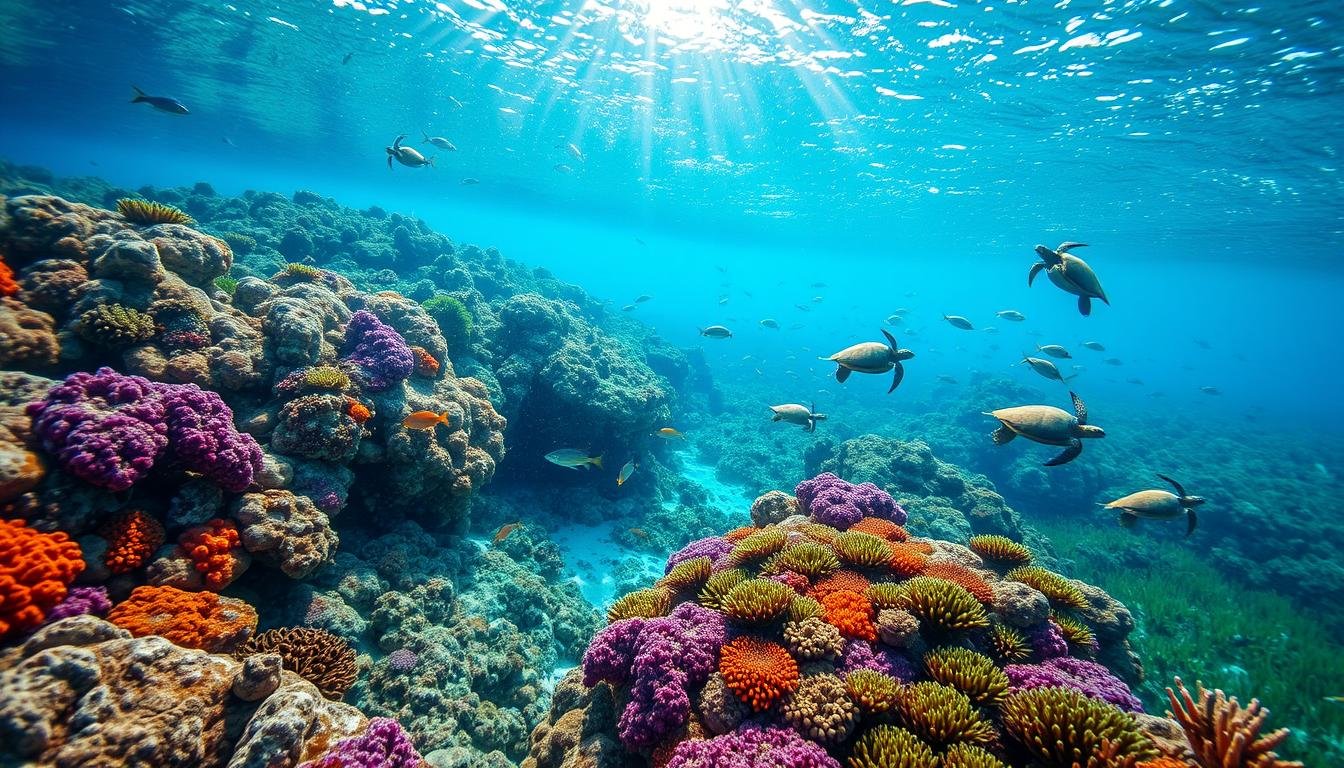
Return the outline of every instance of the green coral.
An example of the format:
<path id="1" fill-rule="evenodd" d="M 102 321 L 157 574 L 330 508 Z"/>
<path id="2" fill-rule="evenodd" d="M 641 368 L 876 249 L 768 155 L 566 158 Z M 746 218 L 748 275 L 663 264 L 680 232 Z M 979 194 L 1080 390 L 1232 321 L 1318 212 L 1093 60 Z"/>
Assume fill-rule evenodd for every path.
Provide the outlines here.
<path id="1" fill-rule="evenodd" d="M 1000 708 L 1004 730 L 1031 753 L 1040 764 L 1054 768 L 1069 768 L 1076 765 L 1129 765 L 1136 759 L 1145 759 L 1154 755 L 1151 741 L 1139 729 L 1133 717 L 1110 704 L 1090 698 L 1074 689 L 1063 687 L 1044 687 L 1019 691 L 1009 695 Z M 1114 751 L 1114 761 L 1106 761 L 1103 752 L 1105 746 Z"/>
<path id="2" fill-rule="evenodd" d="M 989 634 L 989 648 L 994 657 L 1002 664 L 1019 663 L 1028 660 L 1032 653 L 1032 649 L 1026 638 L 1018 629 L 1002 624 L 995 624 Z"/>
<path id="3" fill-rule="evenodd" d="M 988 657 L 969 649 L 957 647 L 941 647 L 925 653 L 924 662 L 929 675 L 933 680 L 961 691 L 978 705 L 997 705 L 1007 693 L 1010 681 L 1006 674 Z"/>
<path id="4" fill-rule="evenodd" d="M 722 610 L 724 601 L 732 590 L 748 578 L 747 573 L 739 569 L 730 569 L 715 573 L 706 581 L 705 586 L 701 589 L 698 602 L 705 607 L 715 610 Z"/>
<path id="5" fill-rule="evenodd" d="M 912 732 L 892 725 L 878 725 L 862 734 L 856 742 L 848 762 L 849 768 L 935 768 L 940 763 L 931 748 Z"/>
<path id="6" fill-rule="evenodd" d="M 825 618 L 825 609 L 816 599 L 806 596 L 796 596 L 790 603 L 788 613 L 789 621 L 800 622 L 810 618 Z"/>
<path id="7" fill-rule="evenodd" d="M 239 280 L 227 275 L 222 275 L 214 279 L 214 284 L 217 288 L 230 296 L 235 294 Z"/>
<path id="8" fill-rule="evenodd" d="M 892 552 L 890 544 L 885 540 L 867 533 L 846 531 L 837 535 L 831 544 L 839 558 L 853 565 L 872 568 L 886 565 L 891 560 Z"/>
<path id="9" fill-rule="evenodd" d="M 989 752 L 979 746 L 963 743 L 951 745 L 944 753 L 941 768 L 1009 768 L 1006 764 Z"/>
<path id="10" fill-rule="evenodd" d="M 473 319 L 470 311 L 462 301 L 451 295 L 440 293 L 423 302 L 422 307 L 437 323 L 445 339 L 449 342 L 450 348 L 454 348 L 464 344 L 470 339 L 473 328 Z"/>
<path id="11" fill-rule="evenodd" d="M 736 566 L 745 564 L 768 557 L 782 550 L 787 541 L 787 536 L 783 530 L 771 527 L 749 535 L 739 541 L 728 554 L 728 560 L 729 564 Z"/>
<path id="12" fill-rule="evenodd" d="M 724 614 L 741 622 L 758 623 L 773 621 L 789 608 L 796 595 L 793 589 L 784 584 L 769 579 L 748 579 L 734 587 L 721 602 L 721 609 Z"/>
<path id="13" fill-rule="evenodd" d="M 1064 577 L 1040 566 L 1026 566 L 1013 569 L 1005 575 L 1005 580 L 1016 581 L 1025 584 L 1044 594 L 1055 605 L 1076 609 L 1085 609 L 1088 605 L 1086 597 L 1081 590 Z"/>
<path id="14" fill-rule="evenodd" d="M 247 254 L 252 252 L 257 247 L 257 242 L 255 238 L 247 234 L 231 231 L 219 234 L 218 237 L 229 245 L 230 249 L 237 254 Z"/>
<path id="15" fill-rule="evenodd" d="M 982 605 L 969 591 L 957 584 L 942 579 L 920 576 L 911 579 L 903 584 L 901 606 L 921 621 L 921 629 L 930 634 L 941 635 L 953 632 L 989 627 L 988 617 Z"/>
<path id="16" fill-rule="evenodd" d="M 81 337 L 97 345 L 107 347 L 120 347 L 147 341 L 156 334 L 156 326 L 154 320 L 150 315 L 120 304 L 110 303 L 99 305 L 82 313 L 78 323 L 78 330 Z"/>
<path id="17" fill-rule="evenodd" d="M 658 582 L 659 586 L 672 591 L 686 590 L 698 587 L 706 582 L 712 574 L 712 560 L 707 557 L 696 557 L 684 561 L 675 566 Z"/>
<path id="18" fill-rule="evenodd" d="M 318 282 L 323 276 L 323 270 L 308 264 L 289 262 L 280 272 L 275 275 L 273 279 L 288 279 L 292 281 L 299 281 Z"/>
<path id="19" fill-rule="evenodd" d="M 190 225 L 195 223 L 192 217 L 176 207 L 162 203 L 133 198 L 121 198 L 116 203 L 118 211 L 126 220 L 132 223 L 142 225 L 173 224 Z"/>
<path id="20" fill-rule="evenodd" d="M 629 618 L 655 618 L 667 615 L 671 608 L 671 594 L 666 590 L 659 588 L 649 588 L 629 593 L 618 600 L 608 609 L 607 616 L 609 623 Z"/>
<path id="21" fill-rule="evenodd" d="M 785 549 L 770 559 L 764 570 L 770 573 L 778 573 L 786 570 L 796 572 L 811 580 L 815 580 L 830 574 L 840 567 L 839 560 L 830 548 L 816 542 L 806 541 Z"/>
<path id="22" fill-rule="evenodd" d="M 967 696 L 953 688 L 933 682 L 925 681 L 905 686 L 899 691 L 897 714 L 900 722 L 927 743 L 940 748 L 959 742 L 989 744 L 996 740 L 997 734 L 993 726 L 985 720 Z"/>
<path id="23" fill-rule="evenodd" d="M 349 376 L 343 371 L 333 366 L 317 366 L 307 370 L 303 375 L 301 384 L 304 388 L 310 390 L 324 390 L 339 391 L 347 389 L 351 383 Z"/>
<path id="24" fill-rule="evenodd" d="M 869 669 L 858 669 L 849 673 L 845 678 L 845 682 L 848 695 L 865 715 L 882 715 L 896 705 L 900 684 L 896 679 L 877 671 Z"/>

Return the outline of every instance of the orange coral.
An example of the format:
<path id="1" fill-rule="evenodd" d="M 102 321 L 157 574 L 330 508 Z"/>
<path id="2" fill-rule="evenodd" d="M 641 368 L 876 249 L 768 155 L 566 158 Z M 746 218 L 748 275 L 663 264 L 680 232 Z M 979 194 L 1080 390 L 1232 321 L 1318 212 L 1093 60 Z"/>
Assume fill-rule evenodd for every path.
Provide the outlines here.
<path id="1" fill-rule="evenodd" d="M 0 519 L 0 639 L 15 633 L 28 631 L 40 625 L 49 610 L 66 597 L 68 585 L 82 572 L 85 566 L 79 546 L 63 532 L 43 533 L 26 526 L 25 521 Z"/>
<path id="2" fill-rule="evenodd" d="M 898 574 L 907 577 L 916 575 L 924 571 L 928 563 L 927 553 L 923 552 L 913 541 L 892 545 L 892 555 L 888 563 L 888 567 Z"/>
<path id="3" fill-rule="evenodd" d="M 992 588 L 981 576 L 971 569 L 958 563 L 952 562 L 934 562 L 928 564 L 923 571 L 924 575 L 950 581 L 963 587 L 979 600 L 982 604 L 993 605 L 994 595 Z"/>
<path id="4" fill-rule="evenodd" d="M 859 573 L 849 570 L 840 570 L 816 582 L 808 592 L 809 596 L 820 601 L 827 595 L 837 591 L 847 591 L 864 594 L 870 585 L 869 580 Z"/>
<path id="5" fill-rule="evenodd" d="M 108 620 L 138 636 L 159 635 L 180 646 L 214 652 L 231 650 L 249 637 L 257 626 L 258 617 L 254 608 L 241 600 L 226 598 L 212 592 L 190 592 L 167 586 L 140 586 L 133 590 L 127 600 L 115 606 L 108 615 Z"/>
<path id="6" fill-rule="evenodd" d="M 196 526 L 183 533 L 179 540 L 179 544 L 193 562 L 195 569 L 202 574 L 208 588 L 217 591 L 230 583 L 235 575 L 234 571 L 236 561 L 231 551 L 240 545 L 240 537 L 236 526 L 233 522 L 220 519 L 212 519 L 203 526 Z"/>
<path id="7" fill-rule="evenodd" d="M 409 347 L 415 358 L 415 372 L 419 375 L 429 378 L 435 377 L 438 373 L 441 367 L 439 361 L 430 354 L 427 350 L 422 347 L 416 346 Z"/>
<path id="8" fill-rule="evenodd" d="M 1135 768 L 1191 768 L 1190 764 L 1183 760 L 1169 756 L 1162 756 L 1155 759 L 1139 762 Z"/>
<path id="9" fill-rule="evenodd" d="M 1206 766 L 1224 768 L 1302 768 L 1302 762 L 1281 760 L 1273 750 L 1284 743 L 1291 733 L 1287 728 L 1262 733 L 1268 713 L 1255 698 L 1243 708 L 1235 697 L 1228 698 L 1221 690 L 1208 691 L 1201 683 L 1197 683 L 1197 702 L 1178 676 L 1175 680 L 1176 691 L 1169 687 L 1166 691 L 1171 707 L 1170 715 L 1181 725 L 1197 763 Z"/>
<path id="10" fill-rule="evenodd" d="M 783 646 L 751 636 L 740 636 L 721 648 L 719 670 L 729 687 L 740 700 L 748 704 L 757 712 L 767 709 L 784 694 L 796 690 L 799 684 L 800 676 L 798 665 Z"/>
<path id="11" fill-rule="evenodd" d="M 735 543 L 761 530 L 751 526 L 744 526 L 732 530 L 724 534 L 723 538 L 730 542 Z"/>
<path id="12" fill-rule="evenodd" d="M 877 628 L 873 621 L 874 612 L 872 604 L 864 594 L 845 590 L 832 592 L 822 598 L 821 602 L 826 611 L 825 618 L 826 622 L 837 628 L 844 637 L 873 641 L 877 640 Z"/>
<path id="13" fill-rule="evenodd" d="M 12 296 L 18 293 L 21 286 L 14 280 L 14 273 L 5 261 L 2 255 L 0 255 L 0 296 Z"/>
<path id="14" fill-rule="evenodd" d="M 104 561 L 112 574 L 124 574 L 142 567 L 163 543 L 165 538 L 163 526 L 156 519 L 142 511 L 132 510 L 115 517 L 102 527 L 98 533 L 110 543 L 104 557 Z"/>
<path id="15" fill-rule="evenodd" d="M 909 536 L 908 532 L 901 526 L 883 518 L 865 517 L 847 530 L 870 534 L 894 542 L 903 542 L 908 540 Z"/>
<path id="16" fill-rule="evenodd" d="M 346 413 L 358 424 L 363 424 L 371 418 L 372 414 L 369 408 L 364 404 L 358 400 L 350 396 L 346 396 Z"/>

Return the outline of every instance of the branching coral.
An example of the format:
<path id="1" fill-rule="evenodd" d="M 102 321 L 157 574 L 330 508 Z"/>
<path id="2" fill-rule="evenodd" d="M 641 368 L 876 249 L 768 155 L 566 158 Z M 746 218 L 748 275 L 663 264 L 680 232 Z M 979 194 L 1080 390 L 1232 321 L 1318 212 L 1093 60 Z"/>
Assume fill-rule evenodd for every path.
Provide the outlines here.
<path id="1" fill-rule="evenodd" d="M 839 534 L 832 543 L 835 552 L 841 560 L 849 564 L 860 567 L 874 568 L 887 565 L 892 555 L 892 548 L 886 540 L 870 534 L 850 530 Z"/>
<path id="2" fill-rule="evenodd" d="M 1022 566 L 1029 565 L 1034 557 L 1028 547 L 1005 536 L 992 534 L 984 534 L 971 537 L 968 543 L 970 549 L 985 560 L 995 563 L 1014 566 Z"/>
<path id="3" fill-rule="evenodd" d="M 1154 754 L 1149 740 L 1138 728 L 1132 717 L 1112 705 L 1092 699 L 1071 688 L 1044 687 L 1014 692 L 1001 704 L 1000 713 L 1004 730 L 1042 764 L 1054 768 L 1097 765 L 1129 766 Z M 1114 762 L 1104 762 L 1108 753 Z"/>
<path id="4" fill-rule="evenodd" d="M 786 693 L 796 690 L 800 682 L 798 665 L 783 646 L 751 636 L 740 636 L 722 647 L 719 665 L 719 670 L 729 688 L 743 701 L 759 712 L 767 709 Z"/>
<path id="5" fill-rule="evenodd" d="M 130 307 L 115 303 L 105 303 L 88 310 L 81 315 L 78 324 L 79 335 L 86 340 L 99 346 L 116 348 L 143 342 L 153 337 L 156 332 L 155 320 L 149 315 Z"/>
<path id="6" fill-rule="evenodd" d="M 1175 678 L 1176 689 L 1167 688 L 1166 693 L 1171 706 L 1171 715 L 1181 726 L 1201 768 L 1302 768 L 1302 762 L 1280 760 L 1274 752 L 1290 735 L 1289 729 L 1279 729 L 1260 735 L 1269 713 L 1255 698 L 1243 709 L 1235 698 L 1227 698 L 1221 690 L 1209 691 L 1197 682 L 1197 702 L 1179 678 Z"/>
<path id="7" fill-rule="evenodd" d="M 103 525 L 98 533 L 109 542 L 104 557 L 104 562 L 112 574 L 124 574 L 144 566 L 157 549 L 163 544 L 165 536 L 164 528 L 158 520 L 140 510 L 131 510 L 113 518 Z"/>
<path id="8" fill-rule="evenodd" d="M 869 669 L 858 669 L 849 673 L 845 678 L 846 691 L 864 715 L 881 715 L 891 710 L 897 701 L 900 685 L 899 681 L 878 671 Z"/>
<path id="9" fill-rule="evenodd" d="M 191 216 L 173 206 L 157 202 L 134 198 L 123 198 L 116 201 L 117 211 L 130 223 L 147 226 L 161 224 L 169 224 L 192 225 L 194 221 Z"/>
<path id="10" fill-rule="evenodd" d="M 999 704 L 1007 693 L 1010 683 L 1008 676 L 987 656 L 968 649 L 957 647 L 943 647 L 927 652 L 924 657 L 924 663 L 930 677 L 941 684 L 955 688 L 965 694 L 977 705 L 993 706 Z"/>
<path id="11" fill-rule="evenodd" d="M 937 768 L 939 760 L 930 747 L 914 734 L 902 728 L 890 725 L 878 725 L 862 733 L 856 742 L 848 762 L 849 768 Z"/>
<path id="12" fill-rule="evenodd" d="M 937 635 L 986 627 L 990 625 L 985 610 L 977 599 L 962 587 L 946 580 L 920 576 L 907 581 L 903 586 L 903 598 L 901 607 L 919 619 L 925 632 Z"/>
<path id="13" fill-rule="evenodd" d="M 353 648 L 340 637 L 322 629 L 289 627 L 265 631 L 245 641 L 234 652 L 235 657 L 241 659 L 261 653 L 275 653 L 280 655 L 283 668 L 292 671 L 315 685 L 327 699 L 340 700 L 354 683 L 357 676 L 356 654 Z"/>
<path id="14" fill-rule="evenodd" d="M 608 621 L 612 623 L 625 619 L 636 618 L 653 618 L 667 615 L 671 608 L 671 593 L 661 587 L 632 591 L 616 601 L 607 611 Z"/>
<path id="15" fill-rule="evenodd" d="M 66 597 L 68 587 L 85 568 L 79 546 L 64 532 L 42 533 L 27 526 L 23 520 L 6 520 L 0 517 L 0 639 L 36 628 L 51 610 Z"/>
<path id="16" fill-rule="evenodd" d="M 129 631 L 136 636 L 159 635 L 184 648 L 196 648 L 213 652 L 230 651 L 250 637 L 257 625 L 258 618 L 255 608 L 240 599 L 222 597 L 215 592 L 189 592 L 167 586 L 141 586 L 134 589 L 125 601 L 113 607 L 108 616 L 109 621 Z"/>
<path id="17" fill-rule="evenodd" d="M 740 622 L 751 623 L 762 623 L 772 621 L 780 616 L 790 605 L 797 595 L 789 586 L 767 579 L 749 579 L 735 586 L 722 600 L 721 607 L 722 612 L 729 617 Z"/>
<path id="18" fill-rule="evenodd" d="M 933 746 L 940 748 L 959 742 L 984 744 L 993 743 L 997 737 L 994 727 L 980 715 L 968 697 L 953 688 L 926 681 L 904 686 L 898 694 L 897 716 L 902 725 Z"/>
<path id="19" fill-rule="evenodd" d="M 1082 609 L 1088 606 L 1086 598 L 1081 590 L 1064 577 L 1040 566 L 1026 566 L 1013 569 L 1004 576 L 1006 580 L 1022 582 L 1044 594 L 1057 606 L 1076 609 Z"/>

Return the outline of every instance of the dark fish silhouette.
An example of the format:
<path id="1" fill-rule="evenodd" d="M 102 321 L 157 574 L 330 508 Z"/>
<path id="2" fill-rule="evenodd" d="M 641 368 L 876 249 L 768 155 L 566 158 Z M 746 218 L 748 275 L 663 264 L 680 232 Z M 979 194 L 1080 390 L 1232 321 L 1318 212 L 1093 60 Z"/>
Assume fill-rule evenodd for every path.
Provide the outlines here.
<path id="1" fill-rule="evenodd" d="M 184 115 L 189 114 L 189 109 L 175 98 L 148 95 L 136 86 L 132 85 L 137 95 L 130 103 L 146 103 L 158 110 L 172 114 Z"/>

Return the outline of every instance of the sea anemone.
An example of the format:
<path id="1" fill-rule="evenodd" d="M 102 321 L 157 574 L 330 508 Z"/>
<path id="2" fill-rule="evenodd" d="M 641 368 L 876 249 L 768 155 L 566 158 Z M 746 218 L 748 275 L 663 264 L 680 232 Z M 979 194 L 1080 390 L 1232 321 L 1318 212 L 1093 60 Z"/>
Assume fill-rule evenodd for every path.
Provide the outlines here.
<path id="1" fill-rule="evenodd" d="M 766 570 L 773 573 L 787 570 L 802 574 L 812 581 L 828 575 L 840 568 L 840 563 L 834 552 L 826 546 L 812 541 L 805 541 L 786 548 L 773 557 L 767 564 Z"/>
<path id="2" fill-rule="evenodd" d="M 238 284 L 238 279 L 226 275 L 222 275 L 215 278 L 214 283 L 215 287 L 222 291 L 230 296 L 235 294 Z"/>
<path id="3" fill-rule="evenodd" d="M 872 605 L 862 593 L 841 590 L 829 593 L 820 600 L 826 612 L 825 621 L 836 627 L 844 637 L 872 641 L 877 640 L 877 628 L 873 621 L 875 613 Z"/>
<path id="4" fill-rule="evenodd" d="M 988 744 L 994 742 L 997 735 L 992 725 L 981 716 L 968 697 L 955 689 L 934 682 L 924 681 L 901 687 L 898 697 L 897 717 L 902 725 L 939 750 L 957 742 Z"/>
<path id="5" fill-rule="evenodd" d="M 712 575 L 712 562 L 710 558 L 702 556 L 683 561 L 675 566 L 658 582 L 658 586 L 673 592 L 700 588 Z"/>
<path id="6" fill-rule="evenodd" d="M 282 270 L 273 277 L 273 279 L 287 278 L 292 281 L 302 281 L 315 282 L 320 280 L 324 273 L 322 269 L 306 264 L 295 262 L 291 262 L 286 264 Z"/>
<path id="7" fill-rule="evenodd" d="M 857 572 L 848 570 L 840 570 L 816 582 L 809 592 L 810 596 L 819 599 L 832 592 L 839 591 L 849 591 L 861 593 L 866 593 L 870 583 L 867 578 Z"/>
<path id="8" fill-rule="evenodd" d="M 1008 676 L 988 657 L 975 651 L 958 647 L 942 647 L 930 651 L 924 655 L 924 663 L 930 677 L 941 684 L 955 688 L 966 695 L 977 705 L 997 705 L 1007 693 L 1010 683 Z"/>
<path id="9" fill-rule="evenodd" d="M 794 622 L 800 622 L 811 618 L 824 619 L 825 609 L 817 600 L 809 596 L 797 596 L 791 602 L 788 611 L 788 620 Z"/>
<path id="10" fill-rule="evenodd" d="M 950 746 L 943 754 L 941 768 L 1008 768 L 1006 764 L 989 752 L 978 746 L 965 743 L 960 743 Z"/>
<path id="11" fill-rule="evenodd" d="M 840 532 L 834 527 L 820 523 L 806 523 L 798 528 L 799 532 L 811 540 L 827 545 L 831 544 Z"/>
<path id="12" fill-rule="evenodd" d="M 880 715 L 886 713 L 896 704 L 900 683 L 894 678 L 872 669 L 858 669 L 849 673 L 845 679 L 846 689 L 849 696 L 858 706 L 864 715 Z"/>
<path id="13" fill-rule="evenodd" d="M 968 545 L 970 549 L 985 560 L 1006 565 L 1017 566 L 1029 565 L 1034 557 L 1028 547 L 1005 536 L 990 534 L 971 536 Z"/>
<path id="14" fill-rule="evenodd" d="M 712 574 L 707 580 L 699 594 L 698 601 L 704 607 L 719 611 L 723 611 L 723 603 L 725 599 L 732 590 L 748 578 L 747 572 L 739 569 L 729 569 Z"/>
<path id="15" fill-rule="evenodd" d="M 901 584 L 893 582 L 881 582 L 869 586 L 866 594 L 876 610 L 899 608 L 903 605 L 904 588 Z"/>
<path id="16" fill-rule="evenodd" d="M 926 634 L 942 635 L 953 632 L 983 628 L 989 625 L 988 617 L 982 605 L 972 594 L 959 585 L 942 579 L 920 576 L 903 583 L 903 598 L 901 607 L 919 619 Z"/>
<path id="17" fill-rule="evenodd" d="M 790 605 L 797 595 L 791 587 L 768 579 L 748 579 L 735 586 L 721 601 L 721 611 L 730 618 L 747 623 L 763 623 L 772 621 L 780 616 Z"/>
<path id="18" fill-rule="evenodd" d="M 339 391 L 348 388 L 351 383 L 349 376 L 342 370 L 333 366 L 323 365 L 310 368 L 303 374 L 301 383 L 304 388 L 312 390 L 324 390 Z"/>
<path id="19" fill-rule="evenodd" d="M 783 695 L 796 689 L 800 682 L 798 665 L 785 648 L 775 643 L 751 636 L 741 636 L 724 645 L 720 652 L 719 671 L 729 688 L 745 703 L 758 712 L 766 710 Z"/>
<path id="20" fill-rule="evenodd" d="M 443 336 L 454 349 L 469 339 L 472 333 L 473 321 L 472 315 L 463 302 L 449 294 L 438 294 L 426 300 L 422 305 L 424 309 L 437 323 Z"/>
<path id="21" fill-rule="evenodd" d="M 784 530 L 774 527 L 761 529 L 737 542 L 736 546 L 730 552 L 727 559 L 728 566 L 739 566 L 766 558 L 782 550 L 787 540 L 787 536 Z"/>
<path id="22" fill-rule="evenodd" d="M 796 689 L 784 696 L 781 701 L 781 714 L 786 722 L 805 737 L 823 744 L 833 744 L 845 740 L 857 725 L 859 709 L 848 696 L 845 683 L 841 678 L 833 674 L 817 674 L 803 677 Z"/>
<path id="23" fill-rule="evenodd" d="M 887 564 L 892 554 L 891 546 L 886 540 L 870 534 L 849 530 L 837 535 L 832 545 L 839 558 L 849 564 L 861 567 L 876 568 Z"/>
<path id="24" fill-rule="evenodd" d="M 1031 657 L 1032 648 L 1027 639 L 1018 629 L 1002 624 L 996 624 L 991 629 L 988 639 L 988 647 L 991 654 L 1002 664 L 1022 662 Z"/>
<path id="25" fill-rule="evenodd" d="M 1072 647 L 1090 652 L 1096 647 L 1097 639 L 1095 633 L 1089 625 L 1075 617 L 1056 611 L 1052 613 L 1051 619 L 1058 627 L 1065 640 Z"/>
<path id="26" fill-rule="evenodd" d="M 618 599 L 607 611 L 607 618 L 610 623 L 629 618 L 650 618 L 666 616 L 671 608 L 671 593 L 662 588 L 650 588 L 633 591 Z"/>
<path id="27" fill-rule="evenodd" d="M 994 601 L 994 593 L 992 588 L 980 575 L 970 568 L 955 562 L 930 562 L 923 571 L 923 575 L 936 578 L 940 578 L 960 585 L 977 598 L 982 604 L 992 605 Z"/>
<path id="28" fill-rule="evenodd" d="M 1280 760 L 1273 750 L 1289 738 L 1289 729 L 1280 729 L 1261 735 L 1260 731 L 1269 713 L 1255 698 L 1243 709 L 1235 698 L 1227 698 L 1221 690 L 1209 691 L 1197 683 L 1198 704 L 1178 676 L 1175 680 L 1176 690 L 1166 689 L 1174 719 L 1180 724 L 1200 765 L 1221 768 L 1302 768 L 1302 763 Z"/>
<path id="29" fill-rule="evenodd" d="M 1042 593 L 1054 604 L 1061 607 L 1080 609 L 1086 608 L 1088 603 L 1084 594 L 1066 578 L 1040 566 L 1026 566 L 1013 569 L 1005 575 L 1005 579 L 1026 584 Z"/>
<path id="30" fill-rule="evenodd" d="M 914 734 L 902 728 L 890 725 L 878 725 L 866 731 L 857 739 L 848 762 L 849 768 L 937 768 L 939 760 L 930 747 Z"/>
<path id="31" fill-rule="evenodd" d="M 893 542 L 903 542 L 909 539 L 909 533 L 901 526 L 887 519 L 874 517 L 866 517 L 849 527 L 848 531 L 869 534 Z"/>
<path id="32" fill-rule="evenodd" d="M 1074 766 L 1103 765 L 1125 768 L 1154 755 L 1150 740 L 1140 731 L 1132 717 L 1113 705 L 1093 699 L 1071 688 L 1043 687 L 1014 692 L 1008 696 L 999 708 L 1004 730 L 1042 764 L 1051 768 L 1070 768 Z M 1105 762 L 1104 754 L 1113 756 L 1113 762 Z"/>
<path id="33" fill-rule="evenodd" d="M 123 198 L 116 201 L 117 209 L 124 219 L 132 223 L 142 225 L 173 224 L 190 225 L 194 224 L 194 220 L 188 214 L 173 206 L 157 202 L 134 198 Z"/>
<path id="34" fill-rule="evenodd" d="M 748 526 L 741 526 L 733 529 L 725 533 L 722 538 L 734 544 L 762 530 L 750 525 Z"/>

